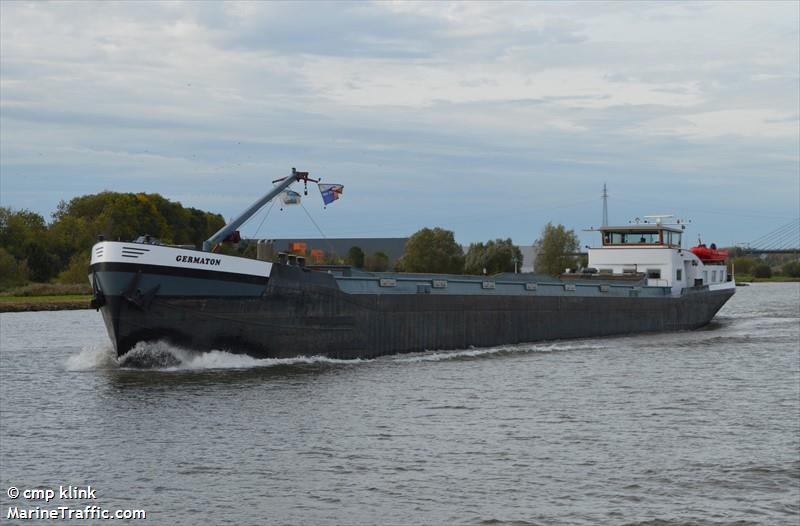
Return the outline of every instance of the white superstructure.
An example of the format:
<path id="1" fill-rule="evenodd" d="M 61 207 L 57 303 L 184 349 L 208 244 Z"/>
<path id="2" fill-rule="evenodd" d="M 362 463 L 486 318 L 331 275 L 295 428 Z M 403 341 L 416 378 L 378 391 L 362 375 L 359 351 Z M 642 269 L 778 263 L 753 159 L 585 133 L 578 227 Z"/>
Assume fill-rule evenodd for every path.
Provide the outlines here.
<path id="1" fill-rule="evenodd" d="M 596 230 L 602 236 L 602 246 L 588 249 L 588 267 L 595 270 L 600 274 L 620 275 L 643 274 L 646 278 L 647 286 L 670 287 L 674 294 L 680 294 L 683 288 L 708 286 L 712 290 L 735 287 L 733 280 L 729 280 L 725 264 L 706 264 L 688 249 L 681 248 L 683 230 L 681 226 L 666 225 L 658 221 L 654 223 L 632 224 L 620 227 L 604 226 Z"/>
<path id="2" fill-rule="evenodd" d="M 234 273 L 255 276 L 269 277 L 272 269 L 272 263 L 239 257 L 170 246 L 143 243 L 102 241 L 94 245 L 92 250 L 91 265 L 102 263 L 127 264 L 145 265 L 190 270 L 205 270 L 213 272 Z"/>

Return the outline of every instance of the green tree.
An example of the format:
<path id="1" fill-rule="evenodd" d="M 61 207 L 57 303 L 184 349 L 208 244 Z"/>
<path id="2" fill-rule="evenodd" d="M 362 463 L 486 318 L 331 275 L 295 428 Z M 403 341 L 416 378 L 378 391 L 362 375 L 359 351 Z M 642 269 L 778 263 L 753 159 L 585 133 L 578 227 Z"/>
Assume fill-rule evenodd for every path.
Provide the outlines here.
<path id="1" fill-rule="evenodd" d="M 389 266 L 389 260 L 388 256 L 384 253 L 379 251 L 366 258 L 364 266 L 365 270 L 376 272 L 384 272 L 388 270 Z"/>
<path id="2" fill-rule="evenodd" d="M 61 201 L 52 217 L 53 221 L 49 226 L 41 215 L 26 210 L 16 211 L 0 206 L 0 246 L 4 250 L 0 257 L 0 269 L 4 271 L 0 283 L 18 282 L 22 280 L 47 281 L 55 276 L 60 281 L 80 280 L 86 269 L 89 251 L 97 236 L 102 235 L 107 239 L 133 240 L 142 234 L 150 234 L 166 243 L 199 245 L 225 224 L 222 216 L 191 208 L 186 208 L 157 194 L 103 192 L 77 197 L 67 202 Z M 248 246 L 239 247 L 239 252 L 246 252 Z"/>
<path id="3" fill-rule="evenodd" d="M 58 274 L 54 281 L 64 284 L 88 284 L 88 263 L 91 258 L 89 249 L 75 254 L 70 258 L 68 266 Z"/>
<path id="4" fill-rule="evenodd" d="M 486 243 L 471 243 L 465 257 L 465 273 L 478 275 L 483 274 L 484 268 L 488 275 L 492 275 L 503 272 L 514 272 L 516 263 L 517 270 L 522 265 L 523 257 L 519 247 L 513 244 L 510 238 L 505 240 L 499 239 L 487 241 Z"/>
<path id="5" fill-rule="evenodd" d="M 76 197 L 67 203 L 62 201 L 53 217 L 56 224 L 71 218 L 85 221 L 89 235 L 93 239 L 98 235 L 102 235 L 107 239 L 113 240 L 117 239 L 130 240 L 144 234 L 150 234 L 166 243 L 199 245 L 225 224 L 222 216 L 191 208 L 185 208 L 179 203 L 170 201 L 158 194 L 102 192 L 102 193 Z"/>
<path id="6" fill-rule="evenodd" d="M 326 253 L 323 262 L 324 265 L 347 265 L 346 259 L 336 254 L 330 253 Z"/>
<path id="7" fill-rule="evenodd" d="M 732 272 L 734 269 L 737 274 L 751 274 L 754 268 L 757 266 L 758 262 L 751 257 L 743 256 L 734 258 L 731 262 L 731 269 L 728 269 Z"/>
<path id="8" fill-rule="evenodd" d="M 728 250 L 729 258 L 738 258 L 744 256 L 744 249 L 740 247 L 735 246 L 733 247 L 729 247 L 724 250 Z"/>
<path id="9" fill-rule="evenodd" d="M 772 271 L 771 267 L 767 264 L 760 264 L 754 268 L 753 272 L 753 276 L 757 278 L 768 278 L 772 277 Z"/>
<path id="10" fill-rule="evenodd" d="M 792 261 L 784 264 L 782 268 L 782 274 L 789 277 L 800 277 L 800 261 Z"/>
<path id="11" fill-rule="evenodd" d="M 42 216 L 33 212 L 26 210 L 15 211 L 5 207 L 0 207 L 0 246 L 19 260 L 24 258 L 26 253 L 26 246 L 30 243 L 36 241 L 42 241 L 47 232 L 47 226 Z"/>
<path id="12" fill-rule="evenodd" d="M 75 254 L 80 253 L 88 254 L 88 250 L 94 243 L 96 239 L 92 232 L 92 226 L 85 218 L 69 216 L 65 216 L 50 225 L 46 236 L 48 248 L 57 259 L 59 268 L 67 268 Z M 89 259 L 83 261 L 85 268 Z"/>
<path id="13" fill-rule="evenodd" d="M 442 273 L 459 274 L 463 272 L 464 266 L 464 256 L 462 248 L 455 240 L 453 232 L 438 227 L 433 229 L 423 228 L 410 237 L 406 244 L 405 251 L 397 268 L 407 272 L 430 273 Z"/>
<path id="14" fill-rule="evenodd" d="M 364 252 L 361 248 L 357 246 L 352 246 L 348 251 L 346 259 L 347 263 L 352 266 L 360 269 L 364 267 L 365 260 L 365 256 Z"/>
<path id="15" fill-rule="evenodd" d="M 25 261 L 19 261 L 4 248 L 0 247 L 0 290 L 4 290 L 23 285 L 29 281 L 29 270 Z"/>
<path id="16" fill-rule="evenodd" d="M 577 261 L 575 254 L 579 251 L 579 239 L 573 230 L 568 230 L 562 225 L 555 226 L 548 222 L 544 227 L 539 238 L 534 244 L 536 254 L 534 270 L 556 276 L 561 274 L 568 268 L 575 268 Z"/>
<path id="17" fill-rule="evenodd" d="M 30 279 L 37 282 L 46 282 L 58 273 L 59 267 L 58 263 L 58 258 L 49 251 L 45 240 L 41 239 L 34 239 L 27 242 L 23 250 L 25 256 L 25 260 L 30 271 Z"/>

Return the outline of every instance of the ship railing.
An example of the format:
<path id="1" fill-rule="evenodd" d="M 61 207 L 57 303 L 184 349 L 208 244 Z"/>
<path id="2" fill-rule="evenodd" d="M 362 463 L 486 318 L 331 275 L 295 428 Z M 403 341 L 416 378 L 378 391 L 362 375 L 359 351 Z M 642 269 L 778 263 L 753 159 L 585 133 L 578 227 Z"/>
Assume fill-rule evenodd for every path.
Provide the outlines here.
<path id="1" fill-rule="evenodd" d="M 659 286 L 646 286 L 642 283 L 599 282 L 581 283 L 576 280 L 556 281 L 533 280 L 529 281 L 519 279 L 511 280 L 497 280 L 490 276 L 458 277 L 450 275 L 433 277 L 426 279 L 417 276 L 404 276 L 400 274 L 393 273 L 380 276 L 374 275 L 336 276 L 336 280 L 346 285 L 343 290 L 352 293 L 368 293 L 409 294 L 420 293 L 422 286 L 427 293 L 466 294 L 486 292 L 490 290 L 523 295 L 563 295 L 568 297 L 573 293 L 579 297 L 583 293 L 590 295 L 626 296 L 631 295 L 662 296 L 671 294 L 671 287 L 667 285 Z"/>

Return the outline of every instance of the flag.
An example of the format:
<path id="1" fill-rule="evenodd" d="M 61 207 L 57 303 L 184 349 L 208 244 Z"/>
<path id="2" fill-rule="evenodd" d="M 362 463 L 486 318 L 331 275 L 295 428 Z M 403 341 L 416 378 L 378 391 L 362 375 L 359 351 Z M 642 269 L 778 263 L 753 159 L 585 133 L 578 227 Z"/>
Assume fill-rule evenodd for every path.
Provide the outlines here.
<path id="1" fill-rule="evenodd" d="M 318 186 L 322 196 L 325 205 L 327 205 L 340 198 L 340 197 L 343 192 L 343 185 L 339 184 L 323 184 L 319 183 Z"/>

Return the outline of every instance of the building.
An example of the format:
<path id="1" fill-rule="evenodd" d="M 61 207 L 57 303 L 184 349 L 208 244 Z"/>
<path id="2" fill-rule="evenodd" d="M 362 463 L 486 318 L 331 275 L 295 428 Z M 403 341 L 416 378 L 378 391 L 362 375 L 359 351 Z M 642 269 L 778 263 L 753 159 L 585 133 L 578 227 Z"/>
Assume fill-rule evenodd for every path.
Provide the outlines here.
<path id="1" fill-rule="evenodd" d="M 346 257 L 351 247 L 359 247 L 364 253 L 366 257 L 381 251 L 388 257 L 391 268 L 404 253 L 408 238 L 293 238 L 290 239 L 280 239 L 266 240 L 273 252 L 301 253 L 307 256 L 312 260 L 323 260 L 328 257 L 333 256 Z"/>
<path id="2" fill-rule="evenodd" d="M 268 246 L 269 260 L 274 253 L 283 252 L 306 255 L 310 262 L 321 262 L 332 255 L 345 258 L 352 247 L 359 247 L 367 257 L 380 251 L 388 256 L 390 269 L 405 252 L 405 246 L 409 238 L 287 238 L 281 239 L 264 240 Z M 535 247 L 528 245 L 519 245 L 523 258 L 519 268 L 520 273 L 534 272 Z M 462 245 L 465 255 L 468 250 L 469 245 Z"/>

